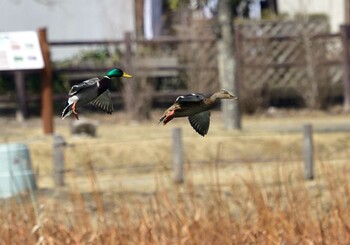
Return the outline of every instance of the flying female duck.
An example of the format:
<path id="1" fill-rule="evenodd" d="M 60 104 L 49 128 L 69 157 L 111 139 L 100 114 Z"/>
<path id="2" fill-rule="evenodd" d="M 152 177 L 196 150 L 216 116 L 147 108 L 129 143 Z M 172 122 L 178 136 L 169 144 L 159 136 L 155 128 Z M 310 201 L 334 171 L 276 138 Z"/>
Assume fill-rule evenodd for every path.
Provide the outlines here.
<path id="1" fill-rule="evenodd" d="M 114 68 L 107 73 L 103 78 L 92 78 L 88 80 L 84 81 L 79 84 L 72 86 L 69 92 L 69 97 L 65 108 L 62 113 L 62 120 L 68 116 L 73 112 L 77 120 L 79 120 L 78 114 L 76 110 L 77 108 L 89 103 L 102 110 L 110 114 L 113 112 L 113 104 L 110 95 L 109 87 L 111 82 L 111 78 L 116 77 L 120 77 L 131 78 L 132 76 L 117 68 Z"/>
<path id="2" fill-rule="evenodd" d="M 209 110 L 213 107 L 218 99 L 236 99 L 238 98 L 225 90 L 221 90 L 208 97 L 202 94 L 198 93 L 191 94 L 180 96 L 176 99 L 174 104 L 167 109 L 159 120 L 159 123 L 163 122 L 163 126 L 174 118 L 179 117 L 188 117 L 189 122 L 195 131 L 204 137 L 207 133 L 209 128 L 210 122 L 210 114 Z"/>

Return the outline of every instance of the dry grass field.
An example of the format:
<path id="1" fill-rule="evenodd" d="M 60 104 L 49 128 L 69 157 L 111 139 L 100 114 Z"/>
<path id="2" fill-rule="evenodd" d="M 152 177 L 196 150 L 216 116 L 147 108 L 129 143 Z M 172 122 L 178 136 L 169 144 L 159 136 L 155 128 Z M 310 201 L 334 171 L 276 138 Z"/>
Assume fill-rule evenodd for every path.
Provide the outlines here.
<path id="1" fill-rule="evenodd" d="M 99 121 L 96 138 L 70 136 L 70 120 L 55 119 L 56 134 L 62 135 L 68 143 L 65 158 L 66 167 L 65 186 L 61 188 L 54 188 L 52 177 L 52 137 L 43 136 L 39 119 L 32 119 L 22 126 L 7 118 L 0 119 L 2 125 L 8 125 L 1 129 L 0 142 L 25 142 L 29 146 L 34 170 L 37 174 L 38 191 L 29 196 L 25 195 L 2 201 L 0 212 L 0 244 L 350 244 L 350 238 L 350 165 L 350 117 L 344 114 L 317 112 L 293 112 L 289 111 L 268 115 L 245 116 L 243 120 L 244 129 L 240 132 L 223 130 L 218 112 L 213 113 L 209 134 L 204 138 L 195 133 L 185 119 L 176 119 L 164 127 L 156 123 L 160 112 L 154 112 L 154 120 L 140 124 L 127 122 L 122 112 L 107 116 L 87 114 L 85 116 Z M 305 123 L 312 123 L 314 127 L 315 163 L 315 180 L 303 181 L 302 142 L 301 126 Z M 185 183 L 180 185 L 174 184 L 172 178 L 172 144 L 171 140 L 172 128 L 182 127 L 185 152 Z"/>

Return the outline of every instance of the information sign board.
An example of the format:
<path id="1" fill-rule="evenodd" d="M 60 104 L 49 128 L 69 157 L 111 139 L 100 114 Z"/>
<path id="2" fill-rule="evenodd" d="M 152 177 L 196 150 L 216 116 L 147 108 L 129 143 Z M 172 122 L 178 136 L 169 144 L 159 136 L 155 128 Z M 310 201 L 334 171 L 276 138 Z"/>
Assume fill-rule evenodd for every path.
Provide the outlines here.
<path id="1" fill-rule="evenodd" d="M 44 63 L 37 32 L 33 31 L 24 31 L 22 32 L 4 32 L 0 33 L 0 70 L 21 70 L 36 69 L 40 69 L 44 68 Z"/>

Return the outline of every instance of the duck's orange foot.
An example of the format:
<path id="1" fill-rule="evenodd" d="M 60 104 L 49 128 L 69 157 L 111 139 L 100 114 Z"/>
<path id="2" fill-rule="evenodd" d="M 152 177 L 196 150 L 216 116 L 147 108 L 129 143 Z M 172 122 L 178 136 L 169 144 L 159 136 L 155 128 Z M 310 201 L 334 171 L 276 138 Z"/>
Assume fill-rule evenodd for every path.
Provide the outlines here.
<path id="1" fill-rule="evenodd" d="M 79 120 L 78 113 L 76 111 L 76 102 L 74 102 L 72 106 L 72 112 L 73 112 L 76 119 Z"/>
<path id="2" fill-rule="evenodd" d="M 166 116 L 163 121 L 163 125 L 165 125 L 174 118 L 174 112 L 176 111 L 173 110 L 171 111 L 169 111 L 166 115 Z"/>

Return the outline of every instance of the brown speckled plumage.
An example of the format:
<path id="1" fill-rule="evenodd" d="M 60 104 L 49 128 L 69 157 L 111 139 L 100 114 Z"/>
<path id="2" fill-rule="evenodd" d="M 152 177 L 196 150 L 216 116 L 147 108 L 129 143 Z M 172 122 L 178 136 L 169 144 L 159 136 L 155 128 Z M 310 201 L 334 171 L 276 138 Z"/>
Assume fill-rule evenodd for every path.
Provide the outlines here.
<path id="1" fill-rule="evenodd" d="M 203 136 L 207 134 L 209 128 L 210 120 L 210 115 L 209 111 L 215 104 L 218 99 L 237 99 L 237 97 L 231 94 L 225 90 L 221 90 L 208 97 L 202 94 L 197 93 L 181 96 L 177 98 L 174 104 L 167 109 L 159 120 L 159 123 L 163 122 L 163 126 L 174 118 L 179 117 L 189 117 L 189 121 L 191 125 L 199 134 Z"/>

